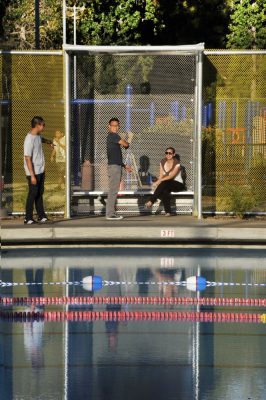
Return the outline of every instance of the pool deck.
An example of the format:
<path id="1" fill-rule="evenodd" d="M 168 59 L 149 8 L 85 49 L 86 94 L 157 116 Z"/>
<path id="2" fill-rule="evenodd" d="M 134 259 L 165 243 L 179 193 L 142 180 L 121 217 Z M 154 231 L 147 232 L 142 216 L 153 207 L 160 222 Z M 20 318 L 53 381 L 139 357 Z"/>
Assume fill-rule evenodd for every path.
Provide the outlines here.
<path id="1" fill-rule="evenodd" d="M 37 246 L 42 245 L 54 245 L 119 244 L 124 245 L 128 244 L 157 245 L 169 244 L 180 245 L 184 244 L 201 245 L 207 244 L 218 245 L 257 245 L 266 248 L 266 218 L 252 218 L 243 220 L 236 218 L 214 218 L 209 217 L 199 220 L 191 216 L 183 215 L 168 217 L 161 215 L 148 215 L 146 216 L 125 216 L 123 220 L 117 221 L 107 221 L 103 216 L 77 217 L 67 220 L 61 220 L 57 219 L 44 224 L 25 226 L 22 219 L 9 219 L 1 221 L 1 239 L 3 247 L 21 247 L 25 245 Z"/>

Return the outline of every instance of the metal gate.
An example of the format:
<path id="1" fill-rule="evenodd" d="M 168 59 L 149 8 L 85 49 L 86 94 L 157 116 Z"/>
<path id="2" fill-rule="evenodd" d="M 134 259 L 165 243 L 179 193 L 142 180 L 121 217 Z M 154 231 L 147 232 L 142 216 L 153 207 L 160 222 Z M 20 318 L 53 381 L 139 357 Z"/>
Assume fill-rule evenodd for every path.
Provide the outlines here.
<path id="1" fill-rule="evenodd" d="M 193 46 L 131 47 L 117 46 L 65 46 L 66 110 L 66 133 L 68 154 L 67 171 L 67 179 L 69 190 L 67 205 L 68 216 L 78 213 L 95 213 L 99 214 L 104 212 L 104 197 L 108 189 L 107 169 L 106 139 L 108 128 L 108 121 L 113 117 L 119 118 L 121 127 L 120 134 L 123 138 L 129 132 L 134 133 L 131 147 L 123 153 L 124 161 L 132 165 L 133 173 L 123 173 L 118 201 L 118 212 L 136 213 L 145 212 L 143 207 L 145 195 L 151 191 L 152 183 L 158 175 L 160 161 L 164 156 L 165 147 L 173 146 L 181 158 L 181 164 L 186 167 L 188 193 L 184 194 L 184 199 L 191 197 L 190 202 L 183 199 L 175 204 L 175 212 L 201 214 L 200 197 L 198 189 L 201 185 L 200 181 L 201 127 L 201 59 L 203 44 Z"/>

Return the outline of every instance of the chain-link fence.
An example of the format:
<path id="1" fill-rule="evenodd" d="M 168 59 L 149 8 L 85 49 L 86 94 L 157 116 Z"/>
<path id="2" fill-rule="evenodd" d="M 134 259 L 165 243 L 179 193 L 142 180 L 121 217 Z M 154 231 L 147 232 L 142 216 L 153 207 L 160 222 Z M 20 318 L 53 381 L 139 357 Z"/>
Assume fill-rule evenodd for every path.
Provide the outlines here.
<path id="1" fill-rule="evenodd" d="M 24 138 L 31 128 L 31 120 L 36 114 L 45 118 L 46 128 L 43 136 L 53 140 L 59 135 L 56 131 L 64 132 L 63 68 L 63 58 L 61 52 L 48 53 L 42 52 L 32 52 L 28 53 L 18 52 L 9 53 L 4 51 L 0 56 L 1 80 L 0 86 L 2 149 L 2 174 L 4 181 L 2 200 L 3 207 L 7 209 L 9 213 L 24 213 L 27 190 L 27 184 L 23 164 L 23 148 Z M 44 198 L 46 211 L 54 212 L 64 212 L 65 200 L 65 160 L 59 164 L 57 154 L 52 155 L 52 148 L 43 144 L 46 162 L 46 181 Z"/>
<path id="2" fill-rule="evenodd" d="M 266 52 L 248 52 L 206 51 L 206 56 L 204 60 L 204 96 L 203 119 L 203 211 L 232 212 L 242 215 L 246 213 L 257 213 L 266 211 L 266 85 L 265 81 L 266 71 Z"/>
<path id="3" fill-rule="evenodd" d="M 70 55 L 71 87 L 71 181 L 75 199 L 84 191 L 107 193 L 108 187 L 106 138 L 108 131 L 108 121 L 113 117 L 120 118 L 120 135 L 126 139 L 128 131 L 133 133 L 131 148 L 123 152 L 124 162 L 132 166 L 133 173 L 123 173 L 120 189 L 124 192 L 135 192 L 135 203 L 118 201 L 118 212 L 145 212 L 143 199 L 138 196 L 137 192 L 144 194 L 144 190 L 152 189 L 152 183 L 158 177 L 160 161 L 164 156 L 165 149 L 171 145 L 181 157 L 181 163 L 185 167 L 187 175 L 186 183 L 188 190 L 193 191 L 193 140 L 195 128 L 195 90 L 196 58 L 195 54 L 153 55 L 136 54 L 132 55 L 114 54 L 104 54 L 72 51 Z M 91 200 L 82 198 L 72 205 L 72 212 L 104 212 L 104 202 L 102 198 L 94 200 L 94 209 L 91 208 Z M 180 211 L 191 213 L 191 206 L 181 205 Z"/>
<path id="4" fill-rule="evenodd" d="M 124 174 L 121 184 L 121 190 L 131 192 L 148 190 L 158 174 L 160 161 L 167 146 L 175 147 L 187 172 L 187 189 L 193 193 L 196 157 L 195 146 L 195 117 L 196 103 L 195 84 L 197 63 L 195 54 L 107 54 L 70 51 L 71 82 L 70 111 L 71 193 L 77 195 L 79 206 L 73 195 L 71 199 L 72 212 L 103 212 L 103 198 L 88 199 L 88 193 L 101 193 L 107 190 L 106 140 L 108 120 L 115 115 L 121 120 L 121 136 L 131 130 L 134 134 L 130 150 L 124 152 L 124 160 L 132 165 L 134 172 L 130 175 Z M 205 51 L 203 71 L 202 149 L 203 212 L 266 213 L 266 56 L 265 52 L 235 52 L 221 51 Z M 64 105 L 63 58 L 61 52 L 1 52 L 0 57 L 0 103 L 2 158 L 2 175 L 4 179 L 3 206 L 10 213 L 24 213 L 27 185 L 23 165 L 23 141 L 30 128 L 30 121 L 34 115 L 42 115 L 46 122 L 45 137 L 53 139 L 56 131 L 64 132 Z M 65 212 L 65 163 L 56 162 L 56 156 L 51 162 L 51 149 L 44 144 L 46 163 L 46 178 L 45 201 L 46 210 L 52 212 Z M 128 200 L 120 210 L 143 210 L 137 196 L 134 204 Z M 191 212 L 191 207 L 184 203 L 178 211 Z M 87 193 L 82 199 L 81 193 Z"/>

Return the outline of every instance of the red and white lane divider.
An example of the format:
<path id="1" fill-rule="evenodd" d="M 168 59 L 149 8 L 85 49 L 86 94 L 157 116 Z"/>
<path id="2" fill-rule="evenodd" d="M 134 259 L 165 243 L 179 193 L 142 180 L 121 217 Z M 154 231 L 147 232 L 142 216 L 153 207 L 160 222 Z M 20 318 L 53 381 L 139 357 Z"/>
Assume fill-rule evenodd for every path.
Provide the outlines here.
<path id="1" fill-rule="evenodd" d="M 195 305 L 218 306 L 247 306 L 266 307 L 266 298 L 231 298 L 209 297 L 155 297 L 145 297 L 135 296 L 116 297 L 96 296 L 92 297 L 88 296 L 66 297 L 0 297 L 0 304 L 5 306 L 29 304 L 40 305 L 51 305 L 55 304 L 59 305 L 72 304 L 122 304 L 120 305 L 127 304 L 137 305 L 141 304 L 150 305 Z"/>
<path id="2" fill-rule="evenodd" d="M 68 320 L 69 321 L 187 321 L 233 323 L 266 323 L 266 314 L 250 313 L 232 313 L 218 312 L 168 311 L 55 311 L 33 312 L 16 312 L 0 311 L 0 318 L 7 321 L 24 322 L 38 320 L 55 322 Z"/>

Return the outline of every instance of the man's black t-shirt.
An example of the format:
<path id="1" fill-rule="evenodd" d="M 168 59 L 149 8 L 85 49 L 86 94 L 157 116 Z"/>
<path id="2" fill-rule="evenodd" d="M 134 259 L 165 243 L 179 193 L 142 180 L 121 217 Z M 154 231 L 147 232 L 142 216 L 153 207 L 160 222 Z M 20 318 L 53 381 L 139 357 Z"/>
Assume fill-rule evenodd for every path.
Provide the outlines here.
<path id="1" fill-rule="evenodd" d="M 123 165 L 122 157 L 122 153 L 120 145 L 118 142 L 122 139 L 121 138 L 118 134 L 114 133 L 108 133 L 107 140 L 107 149 L 108 165 Z"/>

